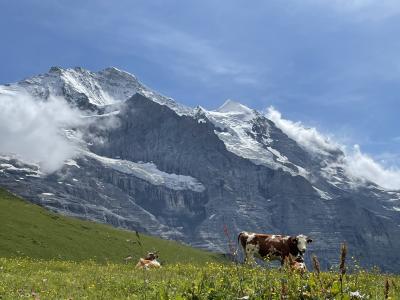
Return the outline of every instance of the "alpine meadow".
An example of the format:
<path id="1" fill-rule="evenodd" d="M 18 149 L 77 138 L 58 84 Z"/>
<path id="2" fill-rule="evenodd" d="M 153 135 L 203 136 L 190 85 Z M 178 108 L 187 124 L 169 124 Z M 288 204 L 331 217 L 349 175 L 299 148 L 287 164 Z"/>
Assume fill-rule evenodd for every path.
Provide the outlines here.
<path id="1" fill-rule="evenodd" d="M 400 300 L 400 135 L 399 131 L 400 59 L 400 1 L 390 0 L 227 1 L 192 1 L 18 0 L 0 0 L 1 19 L 0 78 L 0 299 L 221 299 Z"/>

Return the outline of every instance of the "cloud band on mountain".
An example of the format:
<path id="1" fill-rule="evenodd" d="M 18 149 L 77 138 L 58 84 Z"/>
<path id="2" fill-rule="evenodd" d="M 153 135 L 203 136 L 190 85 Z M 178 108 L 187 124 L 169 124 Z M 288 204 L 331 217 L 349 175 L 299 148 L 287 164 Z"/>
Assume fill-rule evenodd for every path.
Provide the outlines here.
<path id="1" fill-rule="evenodd" d="M 321 133 L 315 128 L 307 128 L 300 122 L 294 122 L 283 118 L 280 112 L 273 107 L 267 108 L 267 117 L 271 120 L 286 134 L 300 145 L 315 154 L 325 155 L 333 151 L 341 151 L 345 154 L 338 162 L 350 178 L 360 181 L 371 181 L 386 189 L 393 190 L 400 189 L 400 170 L 394 167 L 386 167 L 381 164 L 368 155 L 362 152 L 358 145 L 354 145 L 349 152 L 348 147 L 333 140 L 334 139 Z"/>
<path id="2" fill-rule="evenodd" d="M 40 101 L 25 93 L 9 91 L 0 91 L 0 134 L 1 138 L 0 147 L 0 153 L 17 155 L 21 160 L 31 163 L 36 163 L 40 165 L 42 171 L 48 173 L 54 172 L 62 166 L 65 160 L 75 157 L 77 154 L 77 146 L 63 135 L 62 129 L 80 126 L 84 125 L 87 121 L 81 118 L 79 112 L 69 106 L 67 102 L 61 98 L 51 97 L 46 101 Z"/>

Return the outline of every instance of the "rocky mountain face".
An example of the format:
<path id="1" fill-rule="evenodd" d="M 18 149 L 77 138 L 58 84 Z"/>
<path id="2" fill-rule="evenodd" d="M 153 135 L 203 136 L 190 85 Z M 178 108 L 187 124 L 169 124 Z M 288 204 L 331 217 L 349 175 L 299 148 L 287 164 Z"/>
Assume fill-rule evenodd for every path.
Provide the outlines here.
<path id="1" fill-rule="evenodd" d="M 340 242 L 347 241 L 351 254 L 359 259 L 364 266 L 376 265 L 388 271 L 400 271 L 400 264 L 396 255 L 400 248 L 399 232 L 400 220 L 400 192 L 386 190 L 371 182 L 359 182 L 347 175 L 341 163 L 344 154 L 338 147 L 314 152 L 292 139 L 264 115 L 239 103 L 228 101 L 215 112 L 200 107 L 188 108 L 147 88 L 132 75 L 114 68 L 109 68 L 99 72 L 91 72 L 81 68 L 65 69 L 54 67 L 49 72 L 16 83 L 2 86 L 0 92 L 28 93 L 40 101 L 46 101 L 51 95 L 62 97 L 72 105 L 78 108 L 83 117 L 90 118 L 91 122 L 83 128 L 64 128 L 65 138 L 78 145 L 79 151 L 56 172 L 48 175 L 41 171 L 40 164 L 24 162 L 11 154 L 1 154 L 0 159 L 0 186 L 56 212 L 111 224 L 185 242 L 194 246 L 222 252 L 228 252 L 228 243 L 224 231 L 225 225 L 234 239 L 239 231 L 244 231 L 309 235 L 314 241 L 309 247 L 309 252 L 315 253 L 326 267 L 338 262 Z"/>

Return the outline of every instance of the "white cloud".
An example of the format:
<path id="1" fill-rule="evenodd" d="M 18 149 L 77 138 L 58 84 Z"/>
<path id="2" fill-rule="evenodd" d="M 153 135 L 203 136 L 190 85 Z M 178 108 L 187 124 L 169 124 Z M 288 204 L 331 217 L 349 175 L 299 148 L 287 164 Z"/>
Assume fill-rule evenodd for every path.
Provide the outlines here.
<path id="1" fill-rule="evenodd" d="M 48 101 L 41 101 L 34 99 L 28 94 L 20 92 L 9 92 L 5 93 L 0 91 L 0 153 L 7 154 L 14 154 L 25 161 L 39 164 L 43 172 L 50 173 L 55 171 L 63 165 L 64 161 L 77 155 L 77 147 L 62 134 L 62 129 L 83 125 L 86 121 L 81 118 L 78 112 L 70 107 L 64 99 L 51 97 Z"/>
<path id="2" fill-rule="evenodd" d="M 291 138 L 298 142 L 298 143 L 314 153 L 327 154 L 333 151 L 341 150 L 341 146 L 337 143 L 333 142 L 331 138 L 323 135 L 318 132 L 316 128 L 308 128 L 304 126 L 301 122 L 295 122 L 288 120 L 282 118 L 281 113 L 272 107 L 269 107 L 267 111 L 267 117 L 271 120 L 283 131 Z"/>
<path id="3" fill-rule="evenodd" d="M 362 153 L 358 145 L 354 145 L 352 151 L 346 155 L 345 159 L 346 173 L 350 176 L 354 178 L 360 178 L 366 180 L 371 181 L 377 184 L 386 189 L 400 189 L 400 170 L 394 167 L 390 168 L 386 168 L 372 158 L 366 154 Z"/>
<path id="4" fill-rule="evenodd" d="M 316 128 L 307 128 L 300 122 L 293 122 L 289 120 L 283 119 L 281 113 L 272 107 L 268 107 L 267 117 L 273 121 L 279 128 L 291 138 L 295 140 L 299 145 L 312 152 L 323 155 L 335 150 L 341 150 L 344 154 L 335 165 L 339 164 L 345 171 L 349 177 L 358 181 L 371 181 L 386 189 L 400 189 L 400 169 L 393 167 L 386 167 L 381 164 L 368 155 L 362 152 L 358 145 L 353 146 L 351 151 L 346 151 L 347 147 L 335 142 L 331 137 L 327 137 L 319 132 Z"/>

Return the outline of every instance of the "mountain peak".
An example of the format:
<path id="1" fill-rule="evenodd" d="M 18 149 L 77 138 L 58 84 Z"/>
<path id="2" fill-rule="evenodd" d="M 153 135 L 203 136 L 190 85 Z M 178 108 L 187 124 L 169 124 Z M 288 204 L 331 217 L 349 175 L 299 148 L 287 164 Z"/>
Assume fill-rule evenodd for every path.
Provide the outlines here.
<path id="1" fill-rule="evenodd" d="M 123 71 L 113 66 L 111 66 L 106 68 L 102 71 L 117 72 L 126 72 L 124 71 Z"/>
<path id="2" fill-rule="evenodd" d="M 217 111 L 223 113 L 228 113 L 253 114 L 253 110 L 246 106 L 236 101 L 229 99 L 225 101 L 223 105 L 218 108 Z"/>
<path id="3" fill-rule="evenodd" d="M 113 66 L 110 66 L 97 73 L 102 74 L 107 74 L 113 76 L 118 76 L 123 77 L 129 79 L 137 80 L 136 76 L 128 72 L 117 68 Z"/>
<path id="4" fill-rule="evenodd" d="M 16 88 L 22 88 L 34 97 L 47 99 L 51 96 L 63 97 L 68 101 L 80 108 L 87 109 L 93 109 L 104 106 L 127 100 L 133 95 L 139 91 L 143 90 L 144 86 L 131 74 L 113 67 L 107 68 L 101 71 L 94 72 L 81 67 L 65 68 L 58 66 L 52 66 L 47 73 L 36 75 L 14 84 Z"/>
<path id="5" fill-rule="evenodd" d="M 54 73 L 59 74 L 63 69 L 61 67 L 57 66 L 53 66 L 49 69 L 48 73 Z"/>
<path id="6" fill-rule="evenodd" d="M 226 114 L 235 119 L 239 119 L 243 121 L 248 121 L 252 119 L 256 116 L 256 111 L 236 101 L 229 99 L 224 102 L 224 104 L 217 109 L 216 112 Z"/>

